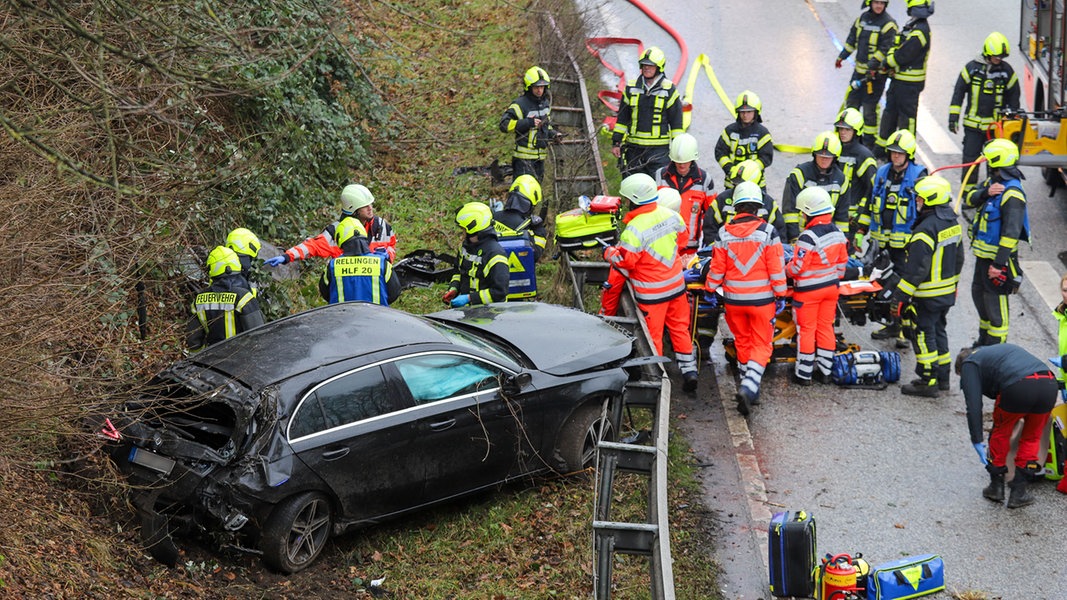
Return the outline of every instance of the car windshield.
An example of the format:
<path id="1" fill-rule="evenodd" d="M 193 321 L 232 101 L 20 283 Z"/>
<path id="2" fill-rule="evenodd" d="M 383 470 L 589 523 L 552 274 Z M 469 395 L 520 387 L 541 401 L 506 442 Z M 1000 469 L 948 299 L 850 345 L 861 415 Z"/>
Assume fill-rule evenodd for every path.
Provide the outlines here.
<path id="1" fill-rule="evenodd" d="M 502 361 L 507 366 L 515 370 L 521 370 L 524 362 L 524 357 L 514 349 L 487 336 L 481 335 L 477 332 L 465 330 L 436 321 L 426 321 L 433 326 L 452 343 L 461 346 L 487 353 Z"/>

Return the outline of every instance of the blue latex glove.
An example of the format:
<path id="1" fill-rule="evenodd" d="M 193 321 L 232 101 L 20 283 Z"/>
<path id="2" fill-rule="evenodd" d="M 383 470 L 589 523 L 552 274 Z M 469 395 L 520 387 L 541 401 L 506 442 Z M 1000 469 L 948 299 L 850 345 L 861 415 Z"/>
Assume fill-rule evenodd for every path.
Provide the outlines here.
<path id="1" fill-rule="evenodd" d="M 980 460 L 983 465 L 988 465 L 988 461 L 987 454 L 988 451 L 987 444 L 984 442 L 973 443 L 974 450 L 975 449 L 979 456 Z"/>
<path id="2" fill-rule="evenodd" d="M 465 306 L 470 303 L 470 296 L 466 294 L 457 295 L 457 296 L 451 300 L 450 304 L 452 308 L 457 308 Z"/>
<path id="3" fill-rule="evenodd" d="M 776 315 L 782 312 L 785 308 L 786 302 L 784 298 L 775 298 L 775 313 Z"/>
<path id="4" fill-rule="evenodd" d="M 705 293 L 703 296 L 703 300 L 709 307 L 714 308 L 718 306 L 718 298 L 717 294 L 713 293 Z"/>
<path id="5" fill-rule="evenodd" d="M 271 267 L 275 267 L 284 264 L 288 263 L 288 256 L 285 254 L 269 258 L 264 261 L 267 266 Z"/>
<path id="6" fill-rule="evenodd" d="M 1051 364 L 1057 368 L 1063 369 L 1062 362 L 1062 356 L 1055 356 L 1057 357 L 1052 357 L 1048 359 Z"/>

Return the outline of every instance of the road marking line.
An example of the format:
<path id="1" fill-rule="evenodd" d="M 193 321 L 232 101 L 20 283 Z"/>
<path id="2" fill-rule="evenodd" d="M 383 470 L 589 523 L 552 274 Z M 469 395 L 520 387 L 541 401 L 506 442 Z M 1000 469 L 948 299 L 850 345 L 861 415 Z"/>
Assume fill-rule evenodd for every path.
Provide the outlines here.
<path id="1" fill-rule="evenodd" d="M 1032 283 L 1048 306 L 1051 311 L 1061 302 L 1060 282 L 1061 276 L 1050 263 L 1043 261 L 1020 261 L 1025 278 Z"/>

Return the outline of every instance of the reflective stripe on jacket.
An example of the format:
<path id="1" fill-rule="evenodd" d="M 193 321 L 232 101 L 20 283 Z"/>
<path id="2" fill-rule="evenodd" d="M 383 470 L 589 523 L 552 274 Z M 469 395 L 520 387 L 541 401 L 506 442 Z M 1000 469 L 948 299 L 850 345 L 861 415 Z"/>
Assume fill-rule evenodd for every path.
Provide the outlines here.
<path id="1" fill-rule="evenodd" d="M 893 248 L 904 248 L 908 243 L 917 214 L 914 186 L 917 180 L 926 175 L 926 168 L 909 160 L 903 172 L 892 171 L 892 165 L 887 163 L 879 167 L 875 177 L 874 186 L 868 206 L 856 219 L 862 228 L 869 228 L 871 237 Z"/>
<path id="2" fill-rule="evenodd" d="M 698 167 L 695 161 L 691 164 L 687 175 L 683 177 L 677 173 L 674 163 L 656 171 L 656 182 L 658 187 L 669 187 L 679 192 L 681 199 L 680 214 L 686 226 L 685 239 L 679 239 L 679 249 L 686 248 L 694 251 L 700 247 L 700 241 L 705 212 L 715 197 L 712 191 L 714 184 L 709 173 Z"/>
<path id="3" fill-rule="evenodd" d="M 611 265 L 630 280 L 637 302 L 645 304 L 654 304 L 670 300 L 684 293 L 685 287 L 681 265 L 677 259 L 677 235 L 685 231 L 685 225 L 680 216 L 671 210 L 652 204 L 636 207 L 629 211 L 623 220 L 626 226 L 621 235 L 617 251 L 611 258 Z"/>
<path id="4" fill-rule="evenodd" d="M 514 132 L 515 136 L 515 147 L 513 151 L 513 158 L 529 160 L 544 160 L 547 156 L 547 142 L 554 136 L 548 124 L 550 117 L 551 109 L 548 99 L 547 93 L 539 98 L 529 91 L 513 101 L 505 111 L 499 124 L 499 128 L 503 133 Z M 535 118 L 543 121 L 541 130 L 533 126 Z"/>
<path id="5" fill-rule="evenodd" d="M 796 197 L 805 187 L 818 187 L 827 191 L 835 208 L 832 219 L 839 229 L 847 229 L 849 222 L 849 209 L 852 203 L 847 181 L 843 170 L 834 163 L 827 172 L 821 172 L 813 160 L 799 164 L 790 172 L 783 190 L 782 207 L 787 233 L 785 242 L 793 242 L 800 235 L 800 212 L 796 205 Z"/>
<path id="6" fill-rule="evenodd" d="M 783 249 L 779 238 L 773 227 L 754 215 L 740 214 L 721 229 L 719 241 L 714 244 L 712 258 L 704 289 L 710 294 L 722 287 L 725 304 L 752 305 L 761 305 L 774 302 L 776 296 L 785 296 L 786 290 Z"/>
<path id="7" fill-rule="evenodd" d="M 389 305 L 386 283 L 392 276 L 391 266 L 385 256 L 377 253 L 370 253 L 359 256 L 343 256 L 330 260 L 326 272 L 329 277 L 329 299 L 330 304 L 349 301 L 359 301 L 382 305 Z"/>
<path id="8" fill-rule="evenodd" d="M 962 104 L 966 97 L 968 104 L 967 111 L 963 115 L 963 125 L 984 131 L 1000 117 L 1003 109 L 1019 110 L 1020 104 L 1020 89 L 1017 76 L 1012 67 L 1005 60 L 996 65 L 990 63 L 984 57 L 968 62 L 961 72 L 956 81 L 949 112 L 950 116 L 959 116 L 962 112 Z"/>
<path id="9" fill-rule="evenodd" d="M 795 291 L 808 291 L 830 286 L 837 286 L 839 280 L 843 277 L 848 259 L 847 242 L 845 236 L 836 225 L 831 222 L 832 214 L 812 216 L 806 228 L 800 235 L 794 247 L 794 255 L 785 268 L 788 275 L 793 278 Z"/>
<path id="10" fill-rule="evenodd" d="M 682 105 L 676 88 L 671 80 L 660 73 L 652 85 L 647 85 L 643 77 L 630 81 L 627 85 L 621 102 L 612 136 L 613 144 L 618 144 L 625 140 L 629 144 L 644 146 L 665 146 L 682 131 Z"/>
<path id="11" fill-rule="evenodd" d="M 897 272 L 902 276 L 896 290 L 906 295 L 921 299 L 941 299 L 940 305 L 949 306 L 954 305 L 956 291 L 963 265 L 962 228 L 957 221 L 955 213 L 949 205 L 940 205 L 931 210 L 924 210 L 916 224 L 907 247 L 907 259 Z"/>
<path id="12" fill-rule="evenodd" d="M 931 36 L 927 18 L 909 20 L 897 35 L 893 46 L 887 55 L 886 62 L 888 67 L 893 70 L 892 78 L 899 81 L 910 82 L 924 82 L 926 77 L 926 66 L 929 55 Z"/>
<path id="13" fill-rule="evenodd" d="M 1018 241 L 1029 241 L 1030 228 L 1026 206 L 1026 198 L 1019 179 L 1014 178 L 1000 181 L 1006 188 L 999 196 L 988 196 L 978 211 L 971 225 L 971 248 L 975 256 L 992 260 L 998 265 L 1007 265 L 1008 256 L 1017 252 Z M 988 186 L 971 191 L 968 201 L 987 190 Z"/>

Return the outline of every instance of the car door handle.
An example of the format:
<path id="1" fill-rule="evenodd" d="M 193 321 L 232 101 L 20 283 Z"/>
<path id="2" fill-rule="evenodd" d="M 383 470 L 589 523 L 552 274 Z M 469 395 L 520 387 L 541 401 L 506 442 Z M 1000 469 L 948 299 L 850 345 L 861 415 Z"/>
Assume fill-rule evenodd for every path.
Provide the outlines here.
<path id="1" fill-rule="evenodd" d="M 322 454 L 323 460 L 330 461 L 342 458 L 346 456 L 350 451 L 350 447 L 345 447 L 329 450 L 325 450 Z"/>
<path id="2" fill-rule="evenodd" d="M 429 428 L 433 431 L 442 431 L 450 428 L 455 425 L 456 422 L 455 419 L 450 419 L 443 421 L 429 424 Z"/>

